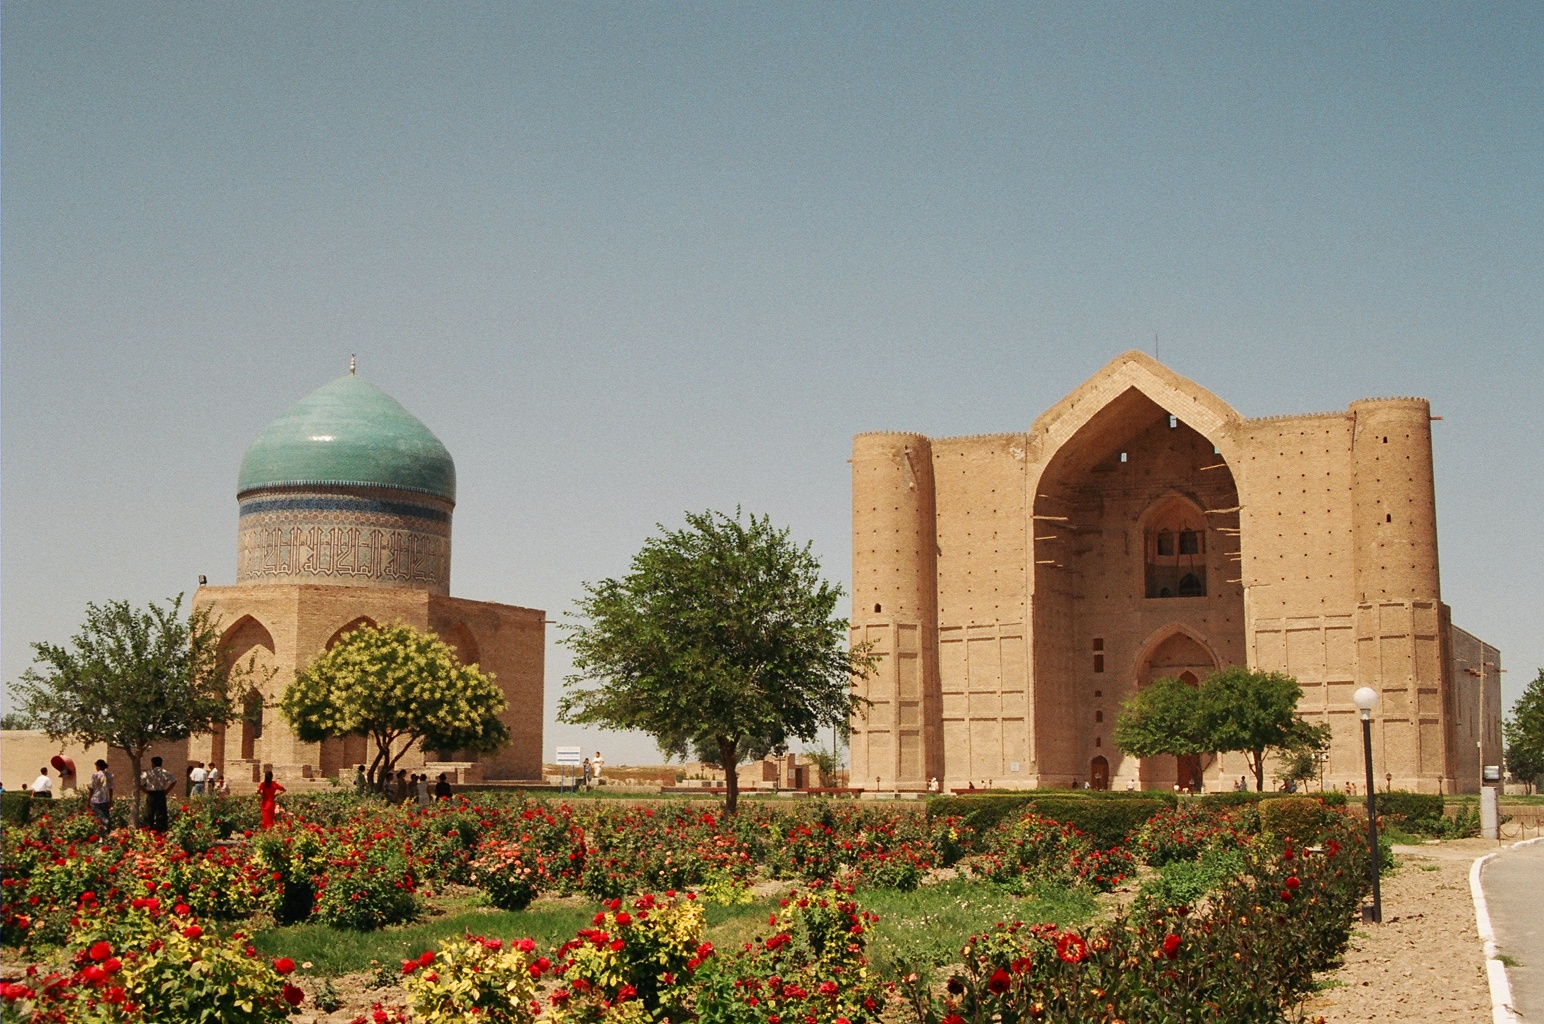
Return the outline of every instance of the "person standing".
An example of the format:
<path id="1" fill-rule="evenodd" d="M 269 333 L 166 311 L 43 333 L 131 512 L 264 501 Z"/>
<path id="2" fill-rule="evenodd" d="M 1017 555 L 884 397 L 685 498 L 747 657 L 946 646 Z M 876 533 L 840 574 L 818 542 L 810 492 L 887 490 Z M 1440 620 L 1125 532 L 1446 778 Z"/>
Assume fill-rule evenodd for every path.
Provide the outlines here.
<path id="1" fill-rule="evenodd" d="M 592 764 L 589 758 L 585 758 L 582 763 L 582 779 L 583 787 L 586 791 L 590 790 L 592 778 Z"/>
<path id="2" fill-rule="evenodd" d="M 203 762 L 196 762 L 190 777 L 192 796 L 201 796 L 206 794 L 206 784 L 208 775 Z"/>
<path id="3" fill-rule="evenodd" d="M 367 786 L 367 779 L 364 764 L 356 765 L 355 775 L 353 781 L 353 786 L 356 796 L 361 796 L 365 793 Z"/>
<path id="4" fill-rule="evenodd" d="M 151 768 L 141 774 L 139 782 L 141 790 L 146 793 L 147 825 L 153 832 L 166 833 L 169 824 L 167 794 L 176 784 L 175 777 L 163 767 L 163 758 L 155 755 L 151 760 Z"/>
<path id="5" fill-rule="evenodd" d="M 264 780 L 258 787 L 258 793 L 260 801 L 261 828 L 268 829 L 273 827 L 276 813 L 278 794 L 285 791 L 285 787 L 274 781 L 272 769 L 264 771 Z"/>
<path id="6" fill-rule="evenodd" d="M 221 774 L 216 764 L 211 763 L 208 767 L 206 776 L 205 789 L 206 794 L 211 795 L 217 795 L 221 790 Z"/>
<path id="7" fill-rule="evenodd" d="M 399 804 L 404 803 L 412 797 L 410 782 L 406 769 L 399 769 L 396 778 L 396 802 Z"/>
<path id="8" fill-rule="evenodd" d="M 415 776 L 416 800 L 418 808 L 425 808 L 429 806 L 431 797 L 428 775 L 424 773 Z"/>
<path id="9" fill-rule="evenodd" d="M 33 799 L 52 799 L 52 782 L 48 774 L 48 769 L 45 767 L 40 770 L 40 774 L 30 785 L 31 794 Z"/>
<path id="10" fill-rule="evenodd" d="M 604 760 L 600 751 L 597 750 L 591 760 L 592 774 L 594 783 L 598 788 L 602 783 L 601 779 Z"/>
<path id="11" fill-rule="evenodd" d="M 434 791 L 435 798 L 438 800 L 449 800 L 452 796 L 452 790 L 446 773 L 441 772 L 439 775 Z"/>
<path id="12" fill-rule="evenodd" d="M 91 811 L 96 818 L 102 831 L 104 838 L 110 830 L 111 809 L 114 796 L 114 779 L 105 760 L 99 758 L 95 763 L 95 770 L 88 784 L 88 803 Z"/>

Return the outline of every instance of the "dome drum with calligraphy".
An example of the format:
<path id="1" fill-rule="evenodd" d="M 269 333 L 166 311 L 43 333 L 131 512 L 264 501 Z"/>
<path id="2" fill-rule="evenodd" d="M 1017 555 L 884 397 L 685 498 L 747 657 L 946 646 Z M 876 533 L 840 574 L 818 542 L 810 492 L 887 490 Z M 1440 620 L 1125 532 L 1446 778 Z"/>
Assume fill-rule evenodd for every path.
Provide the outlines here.
<path id="1" fill-rule="evenodd" d="M 449 591 L 451 521 L 455 500 L 455 466 L 447 450 L 431 431 L 387 394 L 351 373 L 318 389 L 291 407 L 262 432 L 243 457 L 238 485 L 240 513 L 237 579 L 239 583 L 307 583 L 420 589 L 443 594 Z"/>

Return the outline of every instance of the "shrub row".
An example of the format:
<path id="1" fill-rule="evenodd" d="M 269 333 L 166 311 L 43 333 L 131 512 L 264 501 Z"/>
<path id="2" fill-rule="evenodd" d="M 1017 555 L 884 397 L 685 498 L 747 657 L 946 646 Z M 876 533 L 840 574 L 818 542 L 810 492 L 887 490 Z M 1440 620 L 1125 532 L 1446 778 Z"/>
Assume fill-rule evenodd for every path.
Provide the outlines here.
<path id="1" fill-rule="evenodd" d="M 928 804 L 928 815 L 935 817 L 955 817 L 979 833 L 985 833 L 1005 820 L 1031 808 L 1044 817 L 1069 824 L 1086 834 L 1098 846 L 1106 848 L 1120 845 L 1129 833 L 1162 809 L 1174 806 L 1177 800 L 1172 794 L 1084 792 L 1038 790 L 1013 793 L 996 793 L 933 798 Z"/>

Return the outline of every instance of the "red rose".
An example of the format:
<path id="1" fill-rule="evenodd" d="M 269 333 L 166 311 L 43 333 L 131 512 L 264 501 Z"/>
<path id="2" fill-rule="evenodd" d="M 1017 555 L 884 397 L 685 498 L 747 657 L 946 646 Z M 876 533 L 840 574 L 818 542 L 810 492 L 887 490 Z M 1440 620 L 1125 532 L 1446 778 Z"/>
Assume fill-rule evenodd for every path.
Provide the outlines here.
<path id="1" fill-rule="evenodd" d="M 1283 902 L 1291 902 L 1294 894 L 1289 890 L 1282 890 L 1279 895 Z"/>
<path id="2" fill-rule="evenodd" d="M 304 994 L 303 990 L 287 982 L 283 985 L 282 996 L 287 1003 L 293 1007 L 298 1007 L 302 1002 L 304 998 Z"/>
<path id="3" fill-rule="evenodd" d="M 185 938 L 192 940 L 199 938 L 203 933 L 202 928 L 195 924 L 190 925 L 183 929 L 182 934 Z"/>
<path id="4" fill-rule="evenodd" d="M 529 938 L 520 939 L 516 944 L 516 948 L 520 951 L 526 953 L 533 952 L 536 947 L 535 941 Z"/>
<path id="5" fill-rule="evenodd" d="M 1179 936 L 1171 933 L 1164 938 L 1162 946 L 1164 956 L 1168 959 L 1176 959 L 1182 941 Z"/>
<path id="6" fill-rule="evenodd" d="M 999 968 L 991 976 L 987 984 L 988 991 L 997 995 L 1001 995 L 1007 992 L 1011 985 L 1011 978 L 1007 971 Z"/>
<path id="7" fill-rule="evenodd" d="M 435 955 L 433 951 L 425 951 L 418 957 L 417 962 L 421 967 L 428 967 L 433 962 Z"/>
<path id="8" fill-rule="evenodd" d="M 402 964 L 402 975 L 408 975 L 414 972 L 418 966 L 417 960 L 404 960 Z"/>
<path id="9" fill-rule="evenodd" d="M 288 957 L 281 957 L 274 960 L 273 965 L 276 972 L 282 976 L 288 975 L 294 971 L 296 967 L 295 961 Z"/>
<path id="10" fill-rule="evenodd" d="M 122 968 L 122 961 L 117 957 L 110 957 L 102 963 L 103 970 L 109 975 L 118 973 Z"/>
<path id="11" fill-rule="evenodd" d="M 1290 876 L 1286 879 L 1285 883 L 1288 889 L 1295 890 L 1299 888 L 1300 884 L 1300 880 L 1295 876 Z"/>
<path id="12" fill-rule="evenodd" d="M 113 954 L 112 946 L 107 941 L 99 941 L 91 946 L 89 952 L 89 956 L 91 960 L 100 962 L 105 960 Z"/>
<path id="13" fill-rule="evenodd" d="M 615 921 L 617 925 L 625 926 L 632 923 L 632 917 L 627 911 L 621 911 L 615 914 Z"/>

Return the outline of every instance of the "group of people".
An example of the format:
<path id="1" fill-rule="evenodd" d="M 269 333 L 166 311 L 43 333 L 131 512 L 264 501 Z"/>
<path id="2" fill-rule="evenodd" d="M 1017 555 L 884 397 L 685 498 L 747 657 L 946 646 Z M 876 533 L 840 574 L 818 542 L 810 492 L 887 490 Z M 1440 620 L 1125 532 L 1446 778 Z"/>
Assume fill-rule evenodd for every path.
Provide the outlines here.
<path id="1" fill-rule="evenodd" d="M 228 784 L 217 766 L 212 764 L 207 765 L 203 762 L 199 761 L 188 764 L 185 795 L 190 796 L 213 795 L 228 795 L 229 791 Z"/>
<path id="2" fill-rule="evenodd" d="M 447 773 L 440 773 L 432 788 L 427 773 L 414 773 L 410 775 L 404 768 L 386 776 L 383 785 L 383 792 L 389 803 L 402 804 L 411 799 L 420 807 L 428 807 L 432 800 L 449 800 L 453 794 Z M 368 787 L 365 765 L 356 766 L 354 785 L 356 792 L 363 794 Z"/>
<path id="3" fill-rule="evenodd" d="M 109 822 L 114 792 L 114 778 L 105 760 L 99 758 L 95 763 L 95 770 L 88 783 L 87 794 L 87 805 L 104 830 L 110 828 Z M 41 768 L 38 777 L 30 784 L 29 789 L 33 799 L 53 799 L 53 785 L 48 766 Z M 66 773 L 61 771 L 61 786 L 66 780 Z M 159 763 L 160 759 L 155 757 L 154 762 Z"/>
<path id="4" fill-rule="evenodd" d="M 165 768 L 163 757 L 153 756 L 150 768 L 141 773 L 137 786 L 145 795 L 145 826 L 163 834 L 169 826 L 168 799 L 177 786 L 178 778 Z M 414 799 L 419 807 L 428 807 L 432 800 L 449 800 L 453 794 L 447 773 L 440 773 L 432 788 L 428 774 L 410 774 L 404 769 L 385 778 L 384 793 L 390 802 L 399 804 Z M 110 829 L 111 811 L 115 795 L 115 779 L 105 760 L 98 758 L 87 788 L 87 805 L 104 831 Z M 228 784 L 216 765 L 193 762 L 188 765 L 185 782 L 185 796 L 228 795 Z M 263 782 L 257 787 L 262 829 L 271 828 L 275 821 L 278 795 L 286 788 L 274 780 L 272 770 L 265 770 Z M 29 787 L 32 799 L 53 799 L 53 781 L 46 765 Z M 362 793 L 368 788 L 365 765 L 357 765 L 354 783 L 356 791 Z M 595 774 L 598 779 L 600 756 L 597 751 Z M 586 761 L 586 780 L 588 784 L 590 768 Z"/>
<path id="5" fill-rule="evenodd" d="M 582 765 L 582 774 L 583 784 L 586 789 L 601 785 L 601 773 L 605 763 L 600 751 L 597 750 L 592 758 L 584 758 Z"/>

